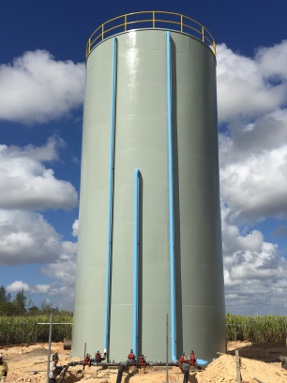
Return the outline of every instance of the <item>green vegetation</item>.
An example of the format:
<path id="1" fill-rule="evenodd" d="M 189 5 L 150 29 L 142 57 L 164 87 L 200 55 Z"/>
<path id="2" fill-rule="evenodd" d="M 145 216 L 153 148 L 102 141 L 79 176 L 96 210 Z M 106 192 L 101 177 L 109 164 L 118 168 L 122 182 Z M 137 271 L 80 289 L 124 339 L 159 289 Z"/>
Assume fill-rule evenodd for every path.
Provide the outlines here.
<path id="1" fill-rule="evenodd" d="M 0 346 L 11 344 L 15 344 L 41 342 L 47 342 L 49 338 L 49 332 L 50 314 L 53 313 L 53 321 L 52 340 L 56 342 L 62 341 L 65 339 L 71 339 L 72 327 L 70 323 L 72 323 L 72 313 L 65 311 L 59 311 L 57 307 L 55 309 L 50 303 L 42 302 L 41 307 L 35 306 L 31 301 L 27 304 L 27 299 L 23 290 L 16 294 L 12 300 L 11 294 L 7 293 L 5 288 L 1 285 L 0 290 Z"/>
<path id="2" fill-rule="evenodd" d="M 38 315 L 54 313 L 59 314 L 72 314 L 66 311 L 59 311 L 57 307 L 55 308 L 50 304 L 46 302 L 42 302 L 40 308 L 34 305 L 31 299 L 27 304 L 27 299 L 25 295 L 23 290 L 17 293 L 12 301 L 11 294 L 6 292 L 6 290 L 3 285 L 0 288 L 0 316 L 9 316 Z"/>
<path id="3" fill-rule="evenodd" d="M 49 327 L 50 317 L 49 315 L 35 316 L 26 316 L 0 317 L 0 345 L 31 343 L 42 342 L 48 342 L 49 336 Z M 64 341 L 64 339 L 71 339 L 72 327 L 72 314 L 68 315 L 53 315 L 52 341 L 57 342 Z"/>
<path id="4" fill-rule="evenodd" d="M 49 330 L 50 314 L 53 313 L 53 322 L 52 341 L 57 342 L 72 338 L 72 324 L 73 318 L 72 313 L 65 311 L 60 311 L 49 304 L 43 302 L 40 308 L 34 305 L 31 301 L 26 305 L 26 298 L 23 291 L 16 294 L 12 301 L 11 296 L 6 291 L 3 285 L 0 289 L 0 346 L 11 344 L 15 344 L 41 342 L 48 342 L 49 336 Z M 280 341 L 285 342 L 287 335 L 287 316 L 274 316 L 270 315 L 264 316 L 240 316 L 227 313 L 226 318 L 226 337 L 227 341 L 275 342 Z"/>
<path id="5" fill-rule="evenodd" d="M 227 341 L 240 341 L 263 342 L 272 342 L 285 341 L 287 337 L 287 316 L 275 316 L 271 315 L 263 316 L 242 316 L 230 314 L 227 314 L 226 319 L 226 323 Z"/>

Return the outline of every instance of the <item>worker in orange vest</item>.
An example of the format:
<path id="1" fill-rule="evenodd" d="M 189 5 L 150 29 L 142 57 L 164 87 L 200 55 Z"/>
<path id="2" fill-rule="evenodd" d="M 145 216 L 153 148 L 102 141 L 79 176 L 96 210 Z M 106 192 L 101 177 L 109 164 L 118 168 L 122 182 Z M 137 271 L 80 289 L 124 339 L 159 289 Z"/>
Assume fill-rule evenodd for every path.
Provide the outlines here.
<path id="1" fill-rule="evenodd" d="M 96 362 L 99 363 L 101 363 L 104 359 L 105 361 L 106 355 L 105 353 L 103 358 L 100 352 L 101 351 L 97 351 L 95 355 Z"/>
<path id="2" fill-rule="evenodd" d="M 141 355 L 139 358 L 139 367 L 146 367 L 147 364 L 145 359 L 144 355 Z"/>
<path id="3" fill-rule="evenodd" d="M 91 366 L 91 359 L 89 354 L 86 354 L 83 364 L 85 365 L 83 366 L 89 365 L 87 366 Z"/>
<path id="4" fill-rule="evenodd" d="M 133 349 L 131 349 L 129 354 L 128 355 L 128 359 L 130 363 L 135 363 L 136 361 L 136 357 L 134 353 L 133 354 Z"/>
<path id="5" fill-rule="evenodd" d="M 186 359 L 187 361 L 184 351 L 179 360 L 179 367 L 181 368 L 183 363 L 186 362 Z"/>
<path id="6" fill-rule="evenodd" d="M 196 367 L 196 361 L 194 351 L 191 351 L 190 356 L 190 366 L 192 366 Z"/>

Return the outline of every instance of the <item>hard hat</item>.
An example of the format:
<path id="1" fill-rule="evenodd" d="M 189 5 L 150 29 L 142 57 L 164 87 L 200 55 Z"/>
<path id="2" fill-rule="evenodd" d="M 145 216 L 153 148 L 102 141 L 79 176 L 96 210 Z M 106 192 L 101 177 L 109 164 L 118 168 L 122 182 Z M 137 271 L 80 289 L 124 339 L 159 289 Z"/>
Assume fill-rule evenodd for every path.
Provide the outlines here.
<path id="1" fill-rule="evenodd" d="M 4 358 L 3 357 L 3 354 L 0 354 L 0 359 Z"/>
<path id="2" fill-rule="evenodd" d="M 57 353 L 53 354 L 52 358 L 53 360 L 57 359 L 58 361 L 59 358 Z"/>

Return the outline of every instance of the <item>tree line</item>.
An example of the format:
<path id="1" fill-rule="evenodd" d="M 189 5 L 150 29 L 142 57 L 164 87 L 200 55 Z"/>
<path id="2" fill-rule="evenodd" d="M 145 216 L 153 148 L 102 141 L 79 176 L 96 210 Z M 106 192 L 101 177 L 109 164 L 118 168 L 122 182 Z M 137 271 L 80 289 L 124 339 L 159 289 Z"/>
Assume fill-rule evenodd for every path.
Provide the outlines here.
<path id="1" fill-rule="evenodd" d="M 53 307 L 53 305 L 44 301 L 40 304 L 40 308 L 34 304 L 31 299 L 28 301 L 23 289 L 15 295 L 12 300 L 12 295 L 6 291 L 5 287 L 2 285 L 0 288 L 0 316 L 25 316 L 23 315 L 33 316 L 53 313 L 58 314 L 66 314 L 68 315 L 72 313 L 63 310 L 59 311 L 58 307 Z"/>

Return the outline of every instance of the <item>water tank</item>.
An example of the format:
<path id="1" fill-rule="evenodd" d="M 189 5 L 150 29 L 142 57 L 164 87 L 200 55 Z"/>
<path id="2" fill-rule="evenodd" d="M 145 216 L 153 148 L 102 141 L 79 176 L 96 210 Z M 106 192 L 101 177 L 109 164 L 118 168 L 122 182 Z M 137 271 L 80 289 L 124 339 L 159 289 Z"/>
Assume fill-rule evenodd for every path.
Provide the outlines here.
<path id="1" fill-rule="evenodd" d="M 92 355 L 98 350 L 107 351 L 107 361 L 121 361 L 126 359 L 131 348 L 137 356 L 143 353 L 150 362 L 176 361 L 183 352 L 194 350 L 196 357 L 209 361 L 225 350 L 225 316 L 219 193 L 218 146 L 216 85 L 216 45 L 210 33 L 200 24 L 185 16 L 168 12 L 145 11 L 122 16 L 101 25 L 91 36 L 87 45 L 86 78 L 82 148 L 79 232 L 72 346 L 73 355 L 82 356 L 85 344 L 86 351 Z"/>

